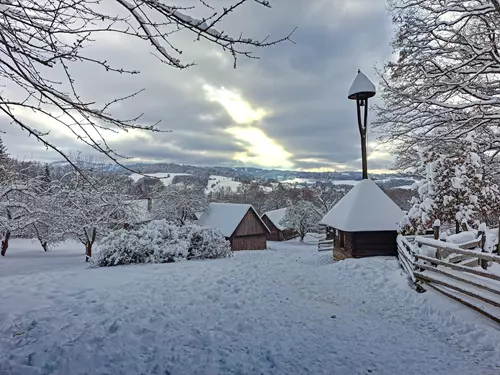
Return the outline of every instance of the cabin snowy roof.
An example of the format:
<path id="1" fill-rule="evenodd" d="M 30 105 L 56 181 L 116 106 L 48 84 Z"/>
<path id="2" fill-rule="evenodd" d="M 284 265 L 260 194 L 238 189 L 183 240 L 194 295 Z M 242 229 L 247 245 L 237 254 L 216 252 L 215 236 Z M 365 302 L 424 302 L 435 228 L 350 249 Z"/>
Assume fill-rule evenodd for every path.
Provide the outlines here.
<path id="1" fill-rule="evenodd" d="M 265 216 L 275 225 L 278 230 L 282 231 L 286 229 L 283 225 L 279 224 L 284 217 L 286 213 L 287 208 L 280 208 L 282 209 L 278 209 L 266 212 L 262 217 Z"/>
<path id="2" fill-rule="evenodd" d="M 250 204 L 217 203 L 210 203 L 208 207 L 197 221 L 197 225 L 204 227 L 214 228 L 220 230 L 225 237 L 230 237 L 234 232 L 243 219 L 247 212 L 252 209 L 256 216 L 261 222 L 268 232 L 269 230 L 255 210 Z"/>
<path id="3" fill-rule="evenodd" d="M 390 231 L 397 230 L 400 222 L 404 216 L 403 212 L 371 179 L 366 179 L 357 183 L 322 219 L 321 223 L 334 228 L 349 232 L 370 231 Z"/>

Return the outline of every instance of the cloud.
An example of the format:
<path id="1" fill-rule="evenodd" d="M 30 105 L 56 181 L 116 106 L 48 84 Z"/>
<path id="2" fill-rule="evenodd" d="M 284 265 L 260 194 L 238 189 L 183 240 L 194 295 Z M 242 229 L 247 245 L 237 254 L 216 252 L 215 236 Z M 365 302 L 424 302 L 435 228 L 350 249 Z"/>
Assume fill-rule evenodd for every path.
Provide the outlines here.
<path id="1" fill-rule="evenodd" d="M 392 28 L 383 0 L 290 0 L 285 2 L 272 1 L 272 10 L 250 4 L 228 17 L 222 27 L 226 30 L 262 38 L 269 34 L 276 37 L 285 35 L 297 25 L 293 38 L 296 44 L 286 42 L 269 48 L 256 50 L 259 60 L 239 58 L 237 70 L 232 69 L 232 57 L 217 47 L 201 41 L 193 41 L 193 36 L 181 32 L 173 37 L 177 47 L 183 47 L 183 62 L 196 62 L 195 66 L 181 71 L 165 66 L 152 55 L 150 46 L 121 35 L 105 36 L 88 49 L 92 56 L 104 58 L 111 64 L 140 72 L 136 75 L 121 75 L 87 64 L 72 64 L 72 74 L 84 100 L 92 100 L 101 103 L 145 89 L 132 99 L 111 106 L 112 114 L 121 118 L 130 118 L 142 114 L 141 121 L 145 124 L 158 124 L 159 128 L 170 132 L 152 134 L 136 132 L 109 134 L 110 145 L 123 155 L 134 157 L 134 161 L 161 161 L 205 165 L 241 165 L 305 169 L 333 168 L 339 170 L 360 169 L 360 150 L 354 103 L 346 99 L 347 91 L 359 67 L 374 80 L 373 66 L 390 58 L 389 42 Z M 46 150 L 15 125 L 0 117 L 0 130 L 7 132 L 2 136 L 11 154 L 25 159 L 60 160 L 60 156 Z M 24 113 L 23 118 L 42 129 L 50 130 L 48 138 L 63 149 L 93 154 L 92 150 L 83 146 L 68 131 L 33 113 Z M 369 147 L 369 168 L 384 169 L 390 164 L 390 155 L 379 151 L 373 145 Z"/>

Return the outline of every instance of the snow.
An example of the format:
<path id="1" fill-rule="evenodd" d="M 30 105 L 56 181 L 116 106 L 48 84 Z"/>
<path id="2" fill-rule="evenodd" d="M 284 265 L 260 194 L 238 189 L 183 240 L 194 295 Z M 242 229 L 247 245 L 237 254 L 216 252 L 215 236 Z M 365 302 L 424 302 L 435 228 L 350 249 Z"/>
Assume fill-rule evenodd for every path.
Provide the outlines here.
<path id="1" fill-rule="evenodd" d="M 459 233 L 448 235 L 445 236 L 446 242 L 456 244 L 461 244 L 472 241 L 476 240 L 478 237 L 478 233 L 474 231 L 465 231 Z"/>
<path id="2" fill-rule="evenodd" d="M 209 180 L 205 191 L 206 193 L 207 194 L 221 188 L 228 187 L 235 193 L 242 184 L 241 182 L 236 181 L 235 182 L 233 178 L 223 176 L 211 175 L 210 177 L 209 175 Z"/>
<path id="3" fill-rule="evenodd" d="M 348 99 L 356 99 L 356 94 L 364 93 L 370 96 L 374 95 L 376 90 L 374 84 L 369 80 L 365 74 L 359 71 L 353 83 L 350 88 L 348 95 Z"/>
<path id="4" fill-rule="evenodd" d="M 313 185 L 319 180 L 304 178 L 292 178 L 294 179 L 283 180 L 282 183 L 289 184 L 298 184 Z M 359 181 L 360 180 L 328 180 L 334 185 L 356 185 Z"/>
<path id="5" fill-rule="evenodd" d="M 403 212 L 370 178 L 359 182 L 322 218 L 321 223 L 331 227 L 346 231 L 384 231 L 397 230 L 400 223 L 404 216 Z"/>
<path id="6" fill-rule="evenodd" d="M 0 278 L 12 275 L 36 274 L 55 270 L 59 271 L 63 269 L 82 268 L 86 267 L 85 260 L 85 250 L 84 245 L 78 242 L 69 240 L 56 246 L 48 252 L 44 252 L 40 244 L 36 241 L 24 239 L 11 239 L 9 247 L 6 256 L 0 259 Z"/>
<path id="7" fill-rule="evenodd" d="M 146 176 L 149 177 L 155 178 L 159 178 L 162 183 L 166 186 L 171 185 L 173 180 L 175 176 L 184 176 L 189 175 L 191 174 L 183 173 L 174 173 L 166 172 L 168 173 L 161 172 L 159 173 L 152 173 L 144 175 L 134 173 L 129 176 L 135 182 Z"/>
<path id="8" fill-rule="evenodd" d="M 266 216 L 267 216 L 270 221 L 275 225 L 277 229 L 282 231 L 286 229 L 283 225 L 279 224 L 284 217 L 286 213 L 287 208 L 282 208 L 280 209 L 274 210 L 266 212 L 262 217 L 265 215 Z"/>
<path id="9" fill-rule="evenodd" d="M 230 237 L 242 220 L 245 215 L 249 210 L 253 210 L 256 216 L 260 219 L 260 217 L 253 207 L 249 204 L 218 203 L 210 203 L 205 211 L 198 220 L 196 224 L 203 227 L 215 228 L 221 231 L 225 237 Z M 266 228 L 268 227 L 261 221 Z"/>
<path id="10" fill-rule="evenodd" d="M 12 253 L 1 259 L 2 303 L 0 309 L 0 375 L 165 374 L 274 374 L 475 375 L 499 374 L 500 368 L 500 332 L 497 325 L 473 311 L 432 291 L 420 294 L 409 288 L 405 275 L 394 258 L 379 257 L 333 263 L 329 253 L 317 252 L 315 244 L 305 245 L 295 241 L 270 244 L 273 250 L 237 252 L 234 257 L 218 260 L 88 269 L 81 251 L 67 247 L 35 257 L 27 256 L 32 251 L 24 240 L 12 240 Z M 61 259 L 48 270 L 38 266 Z"/>
<path id="11" fill-rule="evenodd" d="M 207 185 L 205 189 L 205 193 L 207 194 L 216 190 L 220 188 L 227 187 L 231 188 L 231 190 L 235 193 L 242 184 L 241 182 L 235 181 L 232 177 L 228 177 L 215 175 L 210 175 Z M 151 173 L 146 175 L 154 178 L 159 178 L 164 185 L 167 186 L 171 185 L 175 176 L 187 176 L 192 174 L 184 173 L 158 172 L 160 173 Z M 134 173 L 129 176 L 136 182 L 145 176 L 138 174 Z"/>

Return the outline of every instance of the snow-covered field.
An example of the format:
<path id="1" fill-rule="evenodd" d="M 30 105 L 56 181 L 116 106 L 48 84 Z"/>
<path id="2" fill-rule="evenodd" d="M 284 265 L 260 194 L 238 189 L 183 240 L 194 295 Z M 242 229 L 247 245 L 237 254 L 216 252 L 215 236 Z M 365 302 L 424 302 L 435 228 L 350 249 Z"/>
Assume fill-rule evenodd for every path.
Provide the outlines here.
<path id="1" fill-rule="evenodd" d="M 206 189 L 207 194 L 215 190 L 225 187 L 229 187 L 234 192 L 236 192 L 238 188 L 242 185 L 242 183 L 234 180 L 233 178 L 221 176 L 214 175 L 210 175 L 208 183 Z"/>
<path id="2" fill-rule="evenodd" d="M 301 178 L 292 178 L 294 179 L 283 180 L 282 183 L 291 184 L 299 184 L 314 185 L 318 180 L 313 179 Z M 358 180 L 330 180 L 330 182 L 334 185 L 356 185 L 356 183 L 360 181 Z"/>
<path id="3" fill-rule="evenodd" d="M 152 174 L 147 174 L 147 176 L 154 177 L 161 179 L 161 182 L 166 186 L 171 185 L 173 180 L 175 176 L 184 176 L 189 175 L 191 174 L 181 173 L 150 173 Z M 129 176 L 135 183 L 139 180 L 144 177 L 143 175 L 134 173 Z"/>
<path id="4" fill-rule="evenodd" d="M 233 258 L 209 261 L 195 261 L 158 265 L 142 265 L 95 269 L 87 269 L 81 245 L 68 243 L 46 254 L 24 240 L 14 240 L 5 258 L 0 259 L 0 375 L 65 374 L 392 374 L 494 375 L 500 373 L 500 332 L 498 326 L 465 307 L 430 292 L 419 294 L 411 290 L 395 259 L 375 258 L 332 263 L 330 252 L 318 252 L 315 246 L 296 242 L 270 243 L 270 251 L 237 252 Z"/>
<path id="5" fill-rule="evenodd" d="M 233 192 L 236 192 L 238 188 L 242 185 L 242 183 L 234 180 L 233 178 L 229 177 L 214 175 L 210 175 L 208 183 L 205 189 L 205 191 L 207 194 L 215 190 L 225 187 L 230 187 Z M 153 177 L 160 178 L 162 182 L 165 186 L 171 185 L 175 176 L 180 176 L 191 175 L 184 173 L 152 173 L 146 175 Z M 144 177 L 143 175 L 133 173 L 129 176 L 135 182 Z"/>

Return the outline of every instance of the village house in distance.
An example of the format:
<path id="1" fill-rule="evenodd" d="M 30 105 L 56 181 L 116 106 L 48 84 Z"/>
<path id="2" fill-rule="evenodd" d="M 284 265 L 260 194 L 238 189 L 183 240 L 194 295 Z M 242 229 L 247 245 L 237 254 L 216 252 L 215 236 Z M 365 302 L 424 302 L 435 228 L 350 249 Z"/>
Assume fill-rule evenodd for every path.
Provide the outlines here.
<path id="1" fill-rule="evenodd" d="M 351 258 L 359 258 L 373 256 L 397 256 L 397 245 L 396 240 L 398 227 L 405 213 L 388 197 L 376 183 L 369 179 L 364 179 L 356 184 L 322 219 L 320 223 L 334 229 L 334 258 L 338 259 Z"/>
<path id="2" fill-rule="evenodd" d="M 220 230 L 225 237 L 231 244 L 232 251 L 243 250 L 262 250 L 267 248 L 266 240 L 270 231 L 253 207 L 249 204 L 217 203 L 210 203 L 197 222 L 198 226 L 214 228 Z"/>

